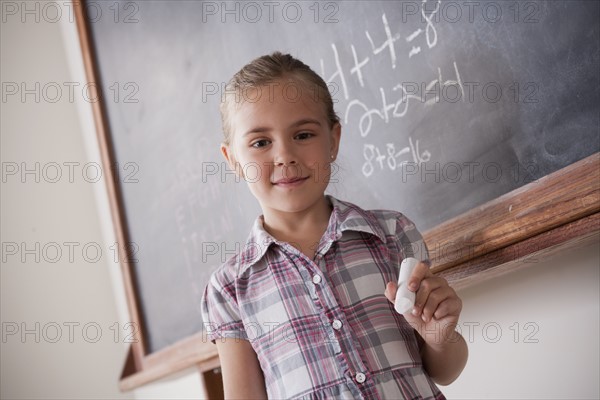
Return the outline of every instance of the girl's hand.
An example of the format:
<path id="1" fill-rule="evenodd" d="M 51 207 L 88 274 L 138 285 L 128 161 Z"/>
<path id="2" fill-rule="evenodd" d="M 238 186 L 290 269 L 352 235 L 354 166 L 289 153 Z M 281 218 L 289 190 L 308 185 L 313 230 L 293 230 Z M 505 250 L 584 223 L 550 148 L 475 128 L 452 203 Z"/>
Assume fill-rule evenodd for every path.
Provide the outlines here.
<path id="1" fill-rule="evenodd" d="M 421 262 L 417 265 L 408 281 L 408 290 L 416 292 L 415 307 L 404 314 L 406 320 L 417 331 L 427 344 L 434 346 L 440 346 L 449 340 L 454 340 L 454 333 L 462 307 L 462 301 L 444 278 L 433 275 L 426 263 Z M 398 285 L 394 282 L 388 282 L 384 295 L 394 304 Z"/>

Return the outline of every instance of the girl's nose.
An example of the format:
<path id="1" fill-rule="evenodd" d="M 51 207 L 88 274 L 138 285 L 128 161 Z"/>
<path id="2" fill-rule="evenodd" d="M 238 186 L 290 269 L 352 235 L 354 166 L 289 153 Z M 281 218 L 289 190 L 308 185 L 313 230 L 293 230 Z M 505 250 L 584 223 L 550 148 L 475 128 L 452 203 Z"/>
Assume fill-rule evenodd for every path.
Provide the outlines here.
<path id="1" fill-rule="evenodd" d="M 275 165 L 281 166 L 292 165 L 296 164 L 296 161 L 293 159 L 289 159 L 291 160 L 287 161 L 284 159 L 279 159 L 275 161 Z"/>
<path id="2" fill-rule="evenodd" d="M 295 155 L 293 151 L 290 147 L 290 145 L 280 145 L 274 158 L 274 164 L 279 166 L 288 165 L 292 165 L 297 163 Z"/>

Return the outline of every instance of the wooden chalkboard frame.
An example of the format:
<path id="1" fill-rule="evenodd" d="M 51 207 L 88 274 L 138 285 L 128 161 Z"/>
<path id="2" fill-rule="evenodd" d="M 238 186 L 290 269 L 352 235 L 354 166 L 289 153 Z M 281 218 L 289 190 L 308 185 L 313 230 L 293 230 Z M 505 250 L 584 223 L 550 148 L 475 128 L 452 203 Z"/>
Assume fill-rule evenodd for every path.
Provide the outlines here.
<path id="1" fill-rule="evenodd" d="M 600 235 L 600 153 L 596 153 L 441 224 L 424 233 L 433 263 L 433 271 L 447 279 L 454 288 L 459 289 L 511 271 L 544 261 L 558 252 L 598 242 Z M 138 328 L 137 341 L 131 345 L 120 379 L 120 388 L 124 392 L 190 367 L 198 368 L 209 396 L 220 389 L 214 387 L 214 378 L 206 379 L 219 364 L 216 348 L 201 332 L 154 353 L 147 353 L 145 349 L 145 332 L 141 314 L 140 300 L 137 294 L 132 264 L 120 261 L 131 323 Z M 110 166 L 116 162 L 105 103 L 99 101 L 92 104 L 95 124 L 107 184 L 113 222 L 118 243 L 131 242 L 123 205 L 122 193 Z M 84 62 L 87 83 L 99 82 L 97 60 L 84 7 L 80 1 L 73 4 Z"/>

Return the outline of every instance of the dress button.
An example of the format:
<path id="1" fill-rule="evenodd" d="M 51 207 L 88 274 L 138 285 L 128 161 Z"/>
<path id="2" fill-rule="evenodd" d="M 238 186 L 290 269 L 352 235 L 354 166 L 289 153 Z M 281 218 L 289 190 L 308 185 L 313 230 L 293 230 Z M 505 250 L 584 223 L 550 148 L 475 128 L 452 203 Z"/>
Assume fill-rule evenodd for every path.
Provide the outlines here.
<path id="1" fill-rule="evenodd" d="M 362 383 L 365 382 L 366 378 L 365 374 L 360 372 L 355 375 L 355 378 L 358 383 Z"/>
<path id="2" fill-rule="evenodd" d="M 312 279 L 312 280 L 314 284 L 320 284 L 322 279 L 320 275 L 314 275 Z"/>
<path id="3" fill-rule="evenodd" d="M 340 320 L 336 319 L 335 319 L 332 324 L 332 326 L 335 330 L 339 330 L 342 326 L 342 322 Z"/>

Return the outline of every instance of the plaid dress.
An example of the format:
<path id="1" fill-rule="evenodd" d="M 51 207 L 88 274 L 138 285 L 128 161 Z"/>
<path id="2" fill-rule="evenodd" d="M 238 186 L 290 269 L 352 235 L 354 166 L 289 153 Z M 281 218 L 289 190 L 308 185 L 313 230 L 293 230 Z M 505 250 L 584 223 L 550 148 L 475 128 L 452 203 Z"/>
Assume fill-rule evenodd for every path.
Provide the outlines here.
<path id="1" fill-rule="evenodd" d="M 268 397 L 275 399 L 445 399 L 423 368 L 416 331 L 395 310 L 384 294 L 386 282 L 397 281 L 402 258 L 411 256 L 430 263 L 428 251 L 420 233 L 409 219 L 399 212 L 384 210 L 366 211 L 353 204 L 327 196 L 333 207 L 328 226 L 318 245 L 315 258 L 311 260 L 288 243 L 278 241 L 263 229 L 262 216 L 258 217 L 243 248 L 212 274 L 203 294 L 201 307 L 206 337 L 213 342 L 226 338 L 249 341 L 256 353 L 264 375 Z"/>

